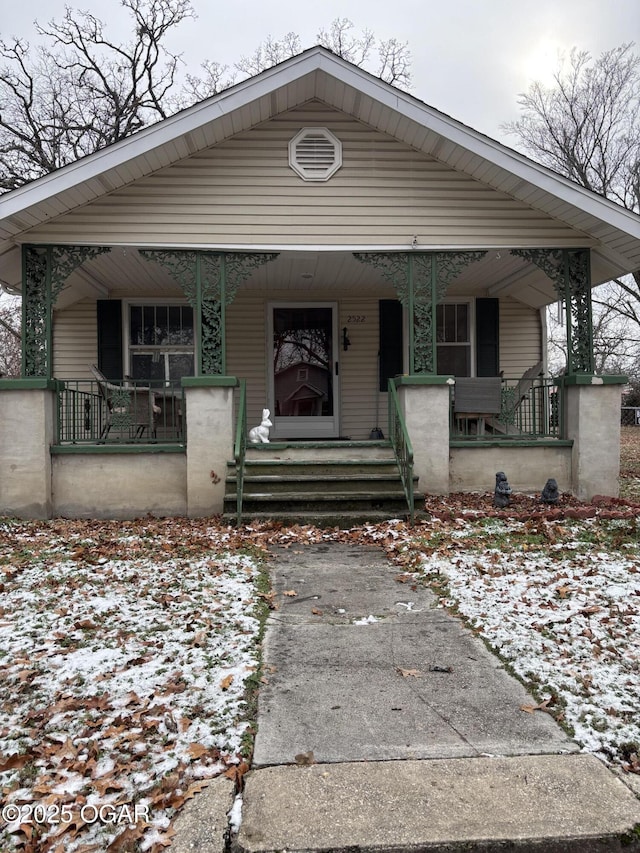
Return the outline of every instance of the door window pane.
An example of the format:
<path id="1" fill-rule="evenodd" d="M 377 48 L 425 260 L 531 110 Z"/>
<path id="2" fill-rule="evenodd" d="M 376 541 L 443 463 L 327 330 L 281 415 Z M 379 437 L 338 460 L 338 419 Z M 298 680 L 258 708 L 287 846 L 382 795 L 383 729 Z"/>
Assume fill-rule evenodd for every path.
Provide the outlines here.
<path id="1" fill-rule="evenodd" d="M 303 306 L 273 308 L 273 356 L 275 407 L 275 417 L 324 417 L 333 415 L 332 328 L 332 308 Z"/>

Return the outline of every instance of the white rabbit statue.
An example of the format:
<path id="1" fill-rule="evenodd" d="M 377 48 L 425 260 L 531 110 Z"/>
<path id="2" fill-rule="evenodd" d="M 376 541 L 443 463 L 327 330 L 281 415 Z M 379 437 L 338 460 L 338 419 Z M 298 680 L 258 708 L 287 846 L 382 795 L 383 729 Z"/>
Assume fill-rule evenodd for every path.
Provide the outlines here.
<path id="1" fill-rule="evenodd" d="M 262 416 L 262 421 L 260 425 L 250 429 L 249 434 L 249 439 L 251 443 L 269 443 L 269 430 L 273 425 L 270 419 L 270 409 L 263 409 Z"/>

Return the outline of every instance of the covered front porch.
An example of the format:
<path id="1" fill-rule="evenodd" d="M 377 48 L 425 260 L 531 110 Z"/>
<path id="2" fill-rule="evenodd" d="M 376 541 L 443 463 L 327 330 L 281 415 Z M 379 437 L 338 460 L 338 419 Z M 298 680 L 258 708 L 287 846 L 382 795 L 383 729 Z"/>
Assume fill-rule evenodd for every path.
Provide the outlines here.
<path id="1" fill-rule="evenodd" d="M 594 377 L 592 372 L 589 250 L 585 248 L 431 252 L 413 248 L 405 252 L 245 252 L 30 245 L 23 248 L 24 361 L 22 379 L 0 382 L 0 473 L 3 485 L 1 513 L 29 516 L 211 515 L 223 511 L 230 471 L 234 480 L 237 518 L 242 517 L 248 429 L 260 422 L 262 408 L 270 408 L 274 425 L 271 451 L 322 439 L 364 450 L 374 434 L 391 448 L 406 501 L 405 515 L 413 517 L 416 494 L 490 489 L 496 470 L 507 470 L 513 489 L 537 493 L 549 476 L 582 499 L 597 493 L 617 494 L 620 377 Z M 301 342 L 279 334 L 278 323 L 292 316 L 291 307 L 328 305 L 330 320 L 301 326 L 316 336 L 314 358 L 296 371 L 324 402 L 294 412 L 280 408 L 272 351 Z M 540 349 L 507 347 L 508 317 L 540 317 L 543 305 L 560 299 L 566 308 L 569 361 L 567 374 L 558 381 L 545 376 Z M 139 294 L 129 294 L 133 307 L 151 299 L 189 307 L 192 325 L 177 311 L 182 337 L 165 340 L 159 351 L 125 340 L 138 314 L 122 312 L 123 291 L 112 286 L 124 264 L 127 282 L 138 282 Z M 67 341 L 73 314 L 88 304 L 97 306 L 97 326 L 79 354 Z M 491 382 L 498 404 L 481 403 L 461 413 L 462 381 Z M 464 315 L 441 308 L 469 304 L 467 341 L 447 341 L 447 317 Z M 394 304 L 399 304 L 400 347 L 385 339 L 384 325 Z M 116 305 L 120 315 L 120 338 L 107 335 Z M 301 401 L 284 381 L 282 399 Z M 172 366 L 190 364 L 191 371 L 172 377 Z M 184 334 L 193 333 L 191 356 Z M 495 324 L 502 310 L 502 337 Z M 151 372 L 134 375 L 140 364 Z"/>

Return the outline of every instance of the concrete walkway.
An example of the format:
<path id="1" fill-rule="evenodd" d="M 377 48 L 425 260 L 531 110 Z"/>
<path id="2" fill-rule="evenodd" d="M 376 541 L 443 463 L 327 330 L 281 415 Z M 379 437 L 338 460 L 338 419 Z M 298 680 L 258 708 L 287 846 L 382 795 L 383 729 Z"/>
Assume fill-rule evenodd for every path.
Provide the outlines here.
<path id="1" fill-rule="evenodd" d="M 253 769 L 246 778 L 241 829 L 232 848 L 248 853 L 290 851 L 497 851 L 584 853 L 640 849 L 640 838 L 629 835 L 640 821 L 640 802 L 628 787 L 595 758 L 582 754 L 547 713 L 523 713 L 520 706 L 534 701 L 477 638 L 456 619 L 435 608 L 431 592 L 394 581 L 397 571 L 378 548 L 331 543 L 274 550 L 271 568 L 279 607 L 270 617 L 265 642 L 265 685 L 261 690 Z M 203 852 L 214 847 L 190 846 Z"/>

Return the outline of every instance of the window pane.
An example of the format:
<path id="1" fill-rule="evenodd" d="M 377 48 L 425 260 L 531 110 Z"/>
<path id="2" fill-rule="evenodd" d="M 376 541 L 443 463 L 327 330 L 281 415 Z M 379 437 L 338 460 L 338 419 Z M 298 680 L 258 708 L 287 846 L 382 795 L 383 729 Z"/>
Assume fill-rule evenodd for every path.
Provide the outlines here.
<path id="1" fill-rule="evenodd" d="M 437 372 L 441 375 L 470 376 L 470 346 L 461 345 L 459 346 L 442 346 L 437 348 Z"/>
<path id="2" fill-rule="evenodd" d="M 142 343 L 142 309 L 138 306 L 131 306 L 130 311 L 130 343 L 134 345 Z"/>
<path id="3" fill-rule="evenodd" d="M 178 381 L 184 376 L 192 376 L 194 373 L 194 359 L 192 354 L 175 353 L 169 355 L 169 380 Z"/>
<path id="4" fill-rule="evenodd" d="M 152 306 L 143 306 L 143 331 L 141 344 L 152 345 L 155 343 L 155 308 Z"/>
<path id="5" fill-rule="evenodd" d="M 168 342 L 168 307 L 160 305 L 156 306 L 155 329 L 155 339 L 154 343 L 157 345 L 161 345 Z"/>
<path id="6" fill-rule="evenodd" d="M 447 303 L 436 306 L 436 339 L 437 343 L 458 343 L 469 342 L 469 307 L 467 303 Z"/>
<path id="7" fill-rule="evenodd" d="M 459 304 L 455 306 L 456 310 L 456 336 L 455 340 L 458 342 L 469 342 L 468 308 L 468 304 Z"/>
<path id="8" fill-rule="evenodd" d="M 164 358 L 157 358 L 156 354 L 142 353 L 132 353 L 131 360 L 131 377 L 136 380 L 141 380 L 146 382 L 153 381 L 164 381 Z"/>

